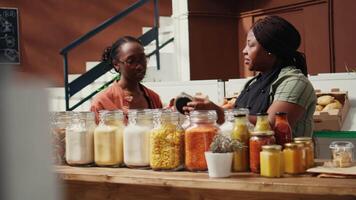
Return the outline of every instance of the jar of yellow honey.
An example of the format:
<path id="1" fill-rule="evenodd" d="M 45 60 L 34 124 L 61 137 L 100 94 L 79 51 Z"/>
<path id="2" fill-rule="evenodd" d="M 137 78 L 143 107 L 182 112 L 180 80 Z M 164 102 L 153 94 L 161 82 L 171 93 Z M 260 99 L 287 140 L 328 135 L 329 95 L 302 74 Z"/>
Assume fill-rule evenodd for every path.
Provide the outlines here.
<path id="1" fill-rule="evenodd" d="M 279 145 L 264 145 L 266 146 L 262 146 L 262 152 L 260 152 L 260 168 L 261 176 L 268 177 L 281 177 L 283 174 L 283 158 L 281 150 L 283 148 Z"/>
<path id="2" fill-rule="evenodd" d="M 311 137 L 296 137 L 298 138 L 294 138 L 294 142 L 303 144 L 305 149 L 306 155 L 305 161 L 306 165 L 306 169 L 312 168 L 314 165 L 314 145 Z"/>
<path id="3" fill-rule="evenodd" d="M 304 173 L 306 169 L 305 166 L 305 152 L 304 145 L 299 143 L 286 143 L 283 151 L 284 163 L 284 169 L 285 173 L 292 174 L 299 174 Z"/>

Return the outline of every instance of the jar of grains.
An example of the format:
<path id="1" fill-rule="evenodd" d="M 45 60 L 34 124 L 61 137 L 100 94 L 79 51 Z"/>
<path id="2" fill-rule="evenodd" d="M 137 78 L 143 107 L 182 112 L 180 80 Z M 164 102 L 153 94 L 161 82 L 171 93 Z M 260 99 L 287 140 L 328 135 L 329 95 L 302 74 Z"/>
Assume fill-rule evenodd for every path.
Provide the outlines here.
<path id="1" fill-rule="evenodd" d="M 149 109 L 144 109 L 142 110 L 129 110 L 128 115 L 128 119 L 129 121 L 127 126 L 124 130 L 124 163 L 129 167 L 148 167 L 150 164 L 150 133 L 153 128 L 153 111 Z"/>
<path id="2" fill-rule="evenodd" d="M 150 147 L 151 151 L 150 158 L 150 165 L 153 170 L 176 170 L 183 166 L 184 160 L 184 133 L 183 129 L 179 125 L 179 113 L 168 110 L 161 110 L 154 113 L 154 118 L 155 122 L 154 124 L 154 128 L 151 133 L 150 138 Z"/>
<path id="3" fill-rule="evenodd" d="M 185 165 L 187 170 L 194 171 L 203 171 L 207 170 L 207 164 L 205 158 L 205 151 L 208 151 L 214 137 L 220 130 L 216 123 L 217 117 L 216 111 L 210 110 L 195 110 L 190 113 L 190 126 L 186 129 L 185 134 Z"/>

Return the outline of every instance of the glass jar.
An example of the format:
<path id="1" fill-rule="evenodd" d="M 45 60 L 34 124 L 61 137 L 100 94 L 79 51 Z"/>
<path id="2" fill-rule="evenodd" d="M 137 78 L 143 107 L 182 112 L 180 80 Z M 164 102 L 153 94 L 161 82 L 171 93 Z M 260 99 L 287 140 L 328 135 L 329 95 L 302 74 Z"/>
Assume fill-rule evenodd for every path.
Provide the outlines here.
<path id="1" fill-rule="evenodd" d="M 91 118 L 89 114 L 74 113 L 72 118 L 71 123 L 66 129 L 66 160 L 69 165 L 87 165 L 93 163 L 94 159 L 94 147 L 93 126 L 91 125 L 95 124 L 95 115 L 96 114 L 92 113 Z"/>
<path id="2" fill-rule="evenodd" d="M 331 143 L 329 147 L 331 149 L 332 153 L 332 160 L 333 166 L 338 167 L 348 167 L 352 166 L 353 158 L 353 150 L 354 146 L 351 142 L 345 141 L 335 141 Z"/>
<path id="3" fill-rule="evenodd" d="M 205 151 L 209 151 L 210 144 L 211 144 L 215 135 L 219 132 L 219 128 L 216 123 L 217 117 L 216 111 L 211 110 L 205 111 L 207 110 L 195 110 L 190 113 L 190 118 L 191 122 L 189 127 L 185 130 L 185 165 L 188 170 L 193 171 L 203 171 L 207 170 L 207 164 L 205 158 Z"/>
<path id="4" fill-rule="evenodd" d="M 268 177 L 281 177 L 283 174 L 283 156 L 281 151 L 282 147 L 279 145 L 264 145 L 266 146 L 262 146 L 262 152 L 260 152 L 260 158 L 261 172 L 261 176 Z"/>
<path id="5" fill-rule="evenodd" d="M 154 124 L 154 128 L 151 133 L 150 138 L 150 147 L 151 151 L 150 158 L 150 165 L 153 170 L 176 170 L 183 166 L 184 162 L 184 156 L 183 158 L 184 150 L 184 133 L 183 129 L 179 125 L 179 113 L 168 110 L 163 110 L 155 113 L 154 118 L 155 122 Z"/>
<path id="6" fill-rule="evenodd" d="M 248 162 L 249 164 L 249 149 L 248 149 L 250 134 L 248 128 L 248 121 L 246 115 L 247 114 L 237 114 L 236 117 L 232 133 L 232 139 L 234 139 L 238 140 L 243 143 L 244 147 L 234 152 L 232 170 L 236 172 L 243 172 L 248 171 L 249 167 Z"/>
<path id="7" fill-rule="evenodd" d="M 276 145 L 277 144 L 282 146 L 283 149 L 285 143 L 291 143 L 292 141 L 292 131 L 287 118 L 287 113 L 283 112 L 277 112 L 275 115 L 275 122 L 274 129 L 276 141 Z"/>
<path id="8" fill-rule="evenodd" d="M 224 117 L 225 121 L 220 127 L 221 133 L 229 138 L 231 138 L 233 128 L 235 119 L 234 115 L 236 114 L 237 110 L 233 110 L 231 109 L 229 110 L 225 110 L 224 113 Z"/>
<path id="9" fill-rule="evenodd" d="M 128 118 L 129 122 L 127 126 L 124 131 L 124 163 L 129 167 L 135 168 L 136 167 L 146 167 L 150 165 L 150 133 L 153 128 L 153 111 L 149 109 L 135 110 L 131 109 L 128 113 Z"/>
<path id="10" fill-rule="evenodd" d="M 297 143 L 302 143 L 304 146 L 306 154 L 305 160 L 306 168 L 307 169 L 314 167 L 314 145 L 313 141 L 311 137 L 296 137 L 298 138 L 294 138 L 294 142 Z"/>
<path id="11" fill-rule="evenodd" d="M 298 174 L 305 173 L 305 152 L 304 145 L 299 143 L 286 143 L 283 151 L 284 163 L 284 169 L 285 173 L 292 174 Z"/>
<path id="12" fill-rule="evenodd" d="M 66 128 L 70 123 L 71 117 L 71 113 L 73 112 L 52 112 L 54 113 L 50 113 L 50 127 L 51 133 L 52 149 L 53 163 L 56 165 L 61 165 L 65 164 L 65 138 Z"/>
<path id="13" fill-rule="evenodd" d="M 260 173 L 260 153 L 262 149 L 262 146 L 266 145 L 270 145 L 275 144 L 275 139 L 273 131 L 269 131 L 265 132 L 257 131 L 259 132 L 253 132 L 251 133 L 251 137 L 249 141 L 249 145 L 250 167 L 250 171 L 256 173 Z"/>
<path id="14" fill-rule="evenodd" d="M 272 130 L 268 119 L 268 113 L 258 113 L 257 116 L 256 124 L 254 128 L 254 132 L 263 132 L 270 131 Z"/>
<path id="15" fill-rule="evenodd" d="M 124 116 L 122 111 L 118 110 L 114 111 L 109 111 L 103 110 L 99 112 L 99 116 L 100 120 L 99 124 L 96 128 L 94 134 L 94 143 L 95 161 L 96 165 L 101 166 L 110 166 L 115 167 L 120 166 L 123 162 L 123 138 L 124 120 Z"/>

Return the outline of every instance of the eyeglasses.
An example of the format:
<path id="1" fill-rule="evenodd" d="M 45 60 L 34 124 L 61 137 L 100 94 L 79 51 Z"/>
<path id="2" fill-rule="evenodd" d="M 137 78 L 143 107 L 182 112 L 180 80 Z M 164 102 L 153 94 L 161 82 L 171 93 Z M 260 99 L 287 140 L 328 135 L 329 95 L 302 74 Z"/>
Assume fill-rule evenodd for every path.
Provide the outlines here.
<path id="1" fill-rule="evenodd" d="M 130 57 L 125 61 L 120 61 L 119 59 L 119 62 L 124 64 L 125 65 L 130 65 L 145 64 L 149 61 L 149 57 L 145 55 L 144 56 Z"/>

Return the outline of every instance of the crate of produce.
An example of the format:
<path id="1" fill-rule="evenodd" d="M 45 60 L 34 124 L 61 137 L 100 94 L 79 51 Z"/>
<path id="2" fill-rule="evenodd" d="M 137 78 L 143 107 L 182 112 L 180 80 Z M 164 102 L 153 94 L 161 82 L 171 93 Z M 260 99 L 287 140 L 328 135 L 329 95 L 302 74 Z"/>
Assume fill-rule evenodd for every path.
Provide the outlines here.
<path id="1" fill-rule="evenodd" d="M 350 108 L 350 104 L 347 91 L 340 91 L 337 87 L 329 92 L 321 92 L 320 90 L 316 90 L 317 102 L 316 109 L 313 116 L 314 126 L 314 131 L 337 131 L 341 130 L 343 124 L 348 112 Z"/>

